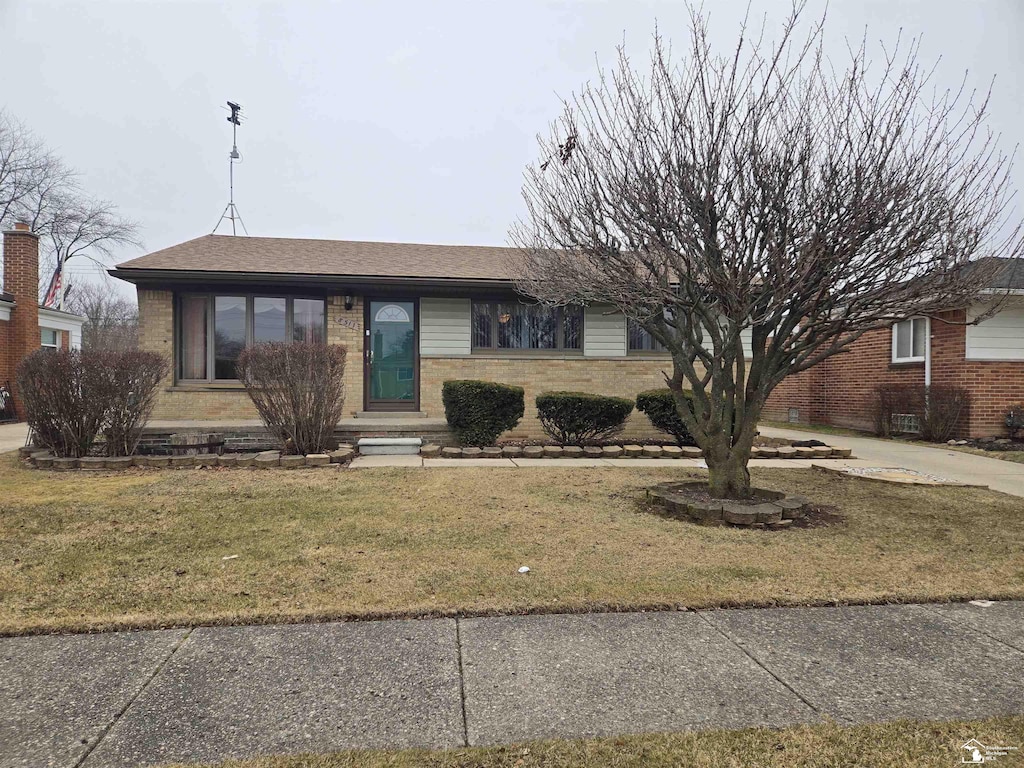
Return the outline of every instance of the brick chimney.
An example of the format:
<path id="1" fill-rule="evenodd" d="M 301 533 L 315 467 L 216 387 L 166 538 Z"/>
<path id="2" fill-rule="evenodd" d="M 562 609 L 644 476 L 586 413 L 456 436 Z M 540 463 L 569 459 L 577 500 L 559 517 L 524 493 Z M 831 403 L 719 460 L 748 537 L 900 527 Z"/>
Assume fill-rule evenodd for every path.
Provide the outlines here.
<path id="1" fill-rule="evenodd" d="M 16 304 L 8 324 L 7 355 L 7 368 L 19 417 L 25 418 L 22 402 L 16 387 L 15 370 L 18 363 L 24 356 L 40 347 L 40 334 L 38 314 L 39 270 L 39 238 L 26 223 L 16 222 L 12 229 L 3 232 L 3 292 L 13 295 Z"/>

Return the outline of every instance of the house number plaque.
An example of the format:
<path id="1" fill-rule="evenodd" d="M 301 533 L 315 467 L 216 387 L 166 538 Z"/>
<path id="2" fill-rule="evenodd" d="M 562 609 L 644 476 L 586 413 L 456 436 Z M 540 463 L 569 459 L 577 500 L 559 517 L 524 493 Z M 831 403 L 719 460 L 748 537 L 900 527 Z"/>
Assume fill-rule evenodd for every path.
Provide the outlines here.
<path id="1" fill-rule="evenodd" d="M 350 319 L 342 317 L 339 317 L 335 319 L 338 324 L 350 329 L 355 330 L 361 330 L 361 323 L 357 320 Z"/>

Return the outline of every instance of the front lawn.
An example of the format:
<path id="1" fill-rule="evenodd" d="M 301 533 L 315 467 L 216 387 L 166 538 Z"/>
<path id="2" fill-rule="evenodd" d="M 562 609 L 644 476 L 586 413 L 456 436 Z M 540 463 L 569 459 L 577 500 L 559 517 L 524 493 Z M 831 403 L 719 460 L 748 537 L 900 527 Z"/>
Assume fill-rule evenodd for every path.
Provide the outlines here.
<path id="1" fill-rule="evenodd" d="M 781 766 L 789 768 L 838 768 L 842 766 L 884 766 L 888 768 L 948 768 L 971 756 L 959 748 L 972 737 L 989 746 L 1020 747 L 1024 752 L 1024 717 L 1003 717 L 976 721 L 925 722 L 902 721 L 844 727 L 831 723 L 798 726 L 777 730 L 766 729 L 642 735 L 586 740 L 547 741 L 515 746 L 450 750 L 354 751 L 322 756 L 269 757 L 221 763 L 219 768 L 594 768 L 612 766 L 619 768 L 755 768 Z M 1020 766 L 1020 750 L 994 760 L 993 765 Z"/>
<path id="2" fill-rule="evenodd" d="M 754 482 L 834 505 L 846 520 L 828 526 L 779 532 L 700 527 L 649 513 L 640 502 L 646 486 L 672 478 L 698 477 L 698 470 L 629 468 L 296 470 L 290 471 L 205 470 L 55 473 L 22 468 L 11 453 L 0 457 L 0 633 L 383 616 L 645 607 L 783 604 L 988 597 L 1024 598 L 1022 499 L 979 489 L 892 486 L 804 470 L 754 469 Z"/>

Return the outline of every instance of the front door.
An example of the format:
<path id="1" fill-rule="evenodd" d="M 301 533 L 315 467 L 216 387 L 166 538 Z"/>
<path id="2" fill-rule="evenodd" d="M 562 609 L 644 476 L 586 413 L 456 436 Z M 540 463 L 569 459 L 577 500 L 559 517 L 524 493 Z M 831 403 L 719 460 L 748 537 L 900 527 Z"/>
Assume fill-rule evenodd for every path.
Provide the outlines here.
<path id="1" fill-rule="evenodd" d="M 418 369 L 417 304 L 416 300 L 368 300 L 367 305 L 364 379 L 366 383 L 366 411 L 415 411 L 419 409 Z"/>

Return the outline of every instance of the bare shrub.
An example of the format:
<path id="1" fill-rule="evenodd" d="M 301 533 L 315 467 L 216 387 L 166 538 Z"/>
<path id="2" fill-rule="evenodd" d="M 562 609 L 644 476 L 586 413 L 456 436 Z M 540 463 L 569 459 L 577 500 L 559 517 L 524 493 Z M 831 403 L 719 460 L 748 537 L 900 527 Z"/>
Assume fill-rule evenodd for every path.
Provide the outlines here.
<path id="1" fill-rule="evenodd" d="M 312 343 L 273 343 L 259 344 L 246 348 L 239 357 L 237 365 L 238 375 L 266 426 L 283 447 L 291 445 L 298 454 L 321 453 L 333 447 L 333 433 L 344 407 L 344 375 L 346 351 L 343 346 Z"/>
<path id="2" fill-rule="evenodd" d="M 924 388 L 916 385 L 896 384 L 880 384 L 875 389 L 874 417 L 876 434 L 882 437 L 887 437 L 909 431 L 917 431 L 920 427 L 925 409 Z M 900 421 L 900 416 L 910 416 L 918 429 L 912 430 L 908 429 L 908 425 Z"/>
<path id="3" fill-rule="evenodd" d="M 24 403 L 28 422 L 39 442 L 58 457 L 79 457 L 88 455 L 101 431 L 105 434 L 105 452 L 109 455 L 130 455 L 137 446 L 139 438 L 152 409 L 158 385 L 167 374 L 168 364 L 160 354 L 135 350 L 97 352 L 93 351 L 39 349 L 23 359 L 17 370 L 18 393 Z"/>
<path id="4" fill-rule="evenodd" d="M 927 387 L 922 384 L 881 384 L 876 387 L 874 416 L 876 434 L 884 437 L 907 432 L 915 432 L 921 439 L 936 442 L 943 442 L 949 439 L 968 412 L 971 400 L 969 392 L 962 388 L 944 385 L 934 385 Z"/>
<path id="5" fill-rule="evenodd" d="M 28 423 L 35 434 L 37 441 L 58 457 L 78 457 L 88 455 L 103 425 L 109 403 L 108 380 L 98 365 L 92 365 L 89 357 L 78 350 L 59 350 L 39 349 L 25 357 L 19 365 L 16 373 L 17 391 L 24 405 Z"/>
<path id="6" fill-rule="evenodd" d="M 130 349 L 118 352 L 94 352 L 87 355 L 92 364 L 99 364 L 108 381 L 103 391 L 109 394 L 108 410 L 104 421 L 105 447 L 108 456 L 130 456 L 138 445 L 142 431 L 152 411 L 159 385 L 168 373 L 168 364 L 166 359 L 157 353 Z"/>
<path id="7" fill-rule="evenodd" d="M 921 421 L 921 437 L 932 442 L 944 442 L 952 437 L 961 421 L 967 417 L 971 402 L 970 393 L 964 388 L 934 384 L 926 389 L 926 405 L 924 417 Z"/>

